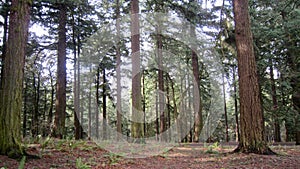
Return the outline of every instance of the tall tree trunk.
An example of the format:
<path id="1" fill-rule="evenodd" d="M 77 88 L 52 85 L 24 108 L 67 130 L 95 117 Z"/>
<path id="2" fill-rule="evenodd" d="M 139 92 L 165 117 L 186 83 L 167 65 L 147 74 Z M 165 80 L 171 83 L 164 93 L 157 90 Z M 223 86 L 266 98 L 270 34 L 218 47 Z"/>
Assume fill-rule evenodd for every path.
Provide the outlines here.
<path id="1" fill-rule="evenodd" d="M 146 100 L 145 85 L 145 72 L 143 69 L 142 73 L 143 71 L 142 78 L 142 109 L 144 114 L 143 115 L 143 126 L 144 136 L 148 135 L 147 134 L 146 127 L 147 123 L 146 122 Z"/>
<path id="2" fill-rule="evenodd" d="M 79 100 L 80 102 L 79 96 L 80 98 L 79 91 L 79 84 L 78 77 L 80 76 L 79 73 L 79 51 L 78 53 L 80 47 L 79 46 L 79 42 L 76 42 L 78 34 L 78 32 L 76 28 L 75 27 L 75 18 L 73 13 L 72 18 L 72 34 L 73 46 L 74 64 L 74 87 L 73 85 L 74 91 L 74 117 L 75 139 L 77 140 L 82 139 L 82 128 L 79 120 L 80 114 L 80 105 Z"/>
<path id="3" fill-rule="evenodd" d="M 122 101 L 121 97 L 122 99 L 121 91 L 122 93 L 121 84 L 121 60 L 120 41 L 120 7 L 119 0 L 116 0 L 116 28 L 117 32 L 116 51 L 116 57 L 117 63 L 116 67 L 117 81 L 117 125 L 118 139 L 120 139 L 118 135 L 122 134 Z"/>
<path id="4" fill-rule="evenodd" d="M 250 18 L 248 8 L 248 0 L 234 0 L 234 9 L 235 31 L 236 45 L 237 49 L 238 61 L 239 87 L 240 103 L 241 135 L 241 139 L 237 148 L 235 151 L 239 151 L 249 153 L 268 154 L 272 153 L 272 152 L 267 145 L 264 134 L 264 124 L 259 85 L 258 81 L 257 68 L 254 53 L 252 32 L 250 26 Z"/>
<path id="5" fill-rule="evenodd" d="M 273 63 L 272 59 L 269 59 L 270 69 L 270 75 L 271 87 L 271 91 L 273 106 L 273 110 L 274 126 L 274 141 L 277 142 L 281 142 L 280 131 L 280 127 L 278 113 L 277 111 L 278 107 L 276 92 L 276 86 L 274 76 Z"/>
<path id="6" fill-rule="evenodd" d="M 32 136 L 34 137 L 38 136 L 39 132 L 39 108 L 40 92 L 39 94 L 40 88 L 40 73 L 38 73 L 37 81 L 37 85 L 36 82 L 35 72 L 31 73 L 33 74 L 33 78 L 34 94 L 34 107 L 32 123 Z"/>
<path id="7" fill-rule="evenodd" d="M 9 11 L 9 0 L 5 0 L 4 6 L 3 9 L 4 7 L 3 17 L 4 21 L 3 22 L 3 31 L 2 44 L 3 42 L 2 51 L 2 55 L 0 55 L 1 60 L 0 65 L 1 65 L 0 74 L 0 85 L 3 77 L 3 70 L 5 57 L 6 51 L 6 45 L 7 39 L 8 27 Z"/>
<path id="8" fill-rule="evenodd" d="M 88 137 L 89 141 L 91 139 L 92 129 L 92 83 L 89 83 L 89 87 L 88 100 Z M 92 69 L 90 66 L 90 73 L 92 73 Z"/>
<path id="9" fill-rule="evenodd" d="M 66 31 L 67 13 L 67 9 L 66 4 L 62 3 L 58 4 L 59 13 L 58 20 L 59 18 L 58 35 L 58 52 L 57 73 L 57 80 L 56 93 L 55 112 L 54 127 L 53 125 L 52 135 L 53 137 L 62 139 L 65 134 L 65 129 L 66 107 L 66 46 L 67 48 L 66 39 Z"/>
<path id="10" fill-rule="evenodd" d="M 226 95 L 225 91 L 226 93 L 225 86 L 225 80 L 224 80 L 225 78 L 223 73 L 223 86 L 222 84 L 223 88 L 223 96 L 224 108 L 225 124 L 225 141 L 228 142 L 229 142 L 228 127 L 228 117 L 227 112 L 226 99 Z"/>
<path id="11" fill-rule="evenodd" d="M 99 139 L 99 115 L 100 99 L 99 101 L 100 94 L 99 89 L 100 91 L 100 68 L 99 66 L 97 70 L 96 83 L 96 106 L 95 110 L 96 116 L 96 138 Z"/>
<path id="12" fill-rule="evenodd" d="M 102 96 L 103 102 L 102 106 L 103 118 L 103 139 L 106 140 L 107 138 L 107 102 L 106 104 L 107 96 L 107 88 L 106 84 L 107 86 L 106 77 L 106 71 L 104 67 L 102 71 L 103 79 L 103 83 L 102 88 L 103 86 L 102 91 L 103 91 Z"/>
<path id="13" fill-rule="evenodd" d="M 291 35 L 290 30 L 286 27 L 284 27 L 286 35 L 287 40 L 284 42 L 286 42 L 287 50 L 287 62 L 290 69 L 291 78 L 290 79 L 290 83 L 293 90 L 292 97 L 292 101 L 294 110 L 296 111 L 295 124 L 295 129 L 296 145 L 300 145 L 300 72 L 299 51 L 297 38 L 292 38 Z M 287 22 L 286 18 L 287 14 L 284 12 L 281 13 L 284 22 L 283 24 L 283 25 L 287 25 L 285 22 Z"/>
<path id="14" fill-rule="evenodd" d="M 51 126 L 53 119 L 53 111 L 54 99 L 55 87 L 53 78 L 50 67 L 49 69 L 49 73 L 50 79 L 51 89 L 50 104 L 48 115 L 48 128 L 50 129 L 51 127 Z M 50 130 L 47 132 L 49 132 L 48 135 L 50 132 Z"/>
<path id="15" fill-rule="evenodd" d="M 28 101 L 28 88 L 27 90 L 28 84 L 26 80 L 25 81 L 24 96 L 24 104 L 23 119 L 23 124 L 22 122 L 23 127 L 22 125 L 23 131 L 23 138 L 27 137 L 26 136 L 27 126 L 27 121 L 28 107 L 28 103 L 27 105 Z"/>
<path id="16" fill-rule="evenodd" d="M 158 68 L 158 80 L 159 98 L 158 96 L 159 101 L 158 103 L 160 118 L 160 139 L 161 141 L 165 141 L 164 134 L 161 134 L 166 130 L 165 115 L 165 111 L 164 107 L 165 105 L 164 90 L 165 92 L 164 85 L 163 67 L 162 58 L 163 58 L 162 53 L 162 39 L 160 33 L 160 28 L 157 28 L 157 34 L 158 32 L 157 39 L 157 50 Z"/>
<path id="17" fill-rule="evenodd" d="M 239 143 L 240 141 L 240 128 L 239 124 L 238 109 L 238 105 L 237 90 L 236 72 L 236 66 L 233 66 L 233 80 L 234 96 L 234 108 L 235 114 L 236 130 L 236 139 Z"/>
<path id="18" fill-rule="evenodd" d="M 32 4 L 32 0 L 12 0 L 11 4 L 11 8 L 9 24 L 9 33 L 4 63 L 3 72 L 3 78 L 1 82 L 0 91 L 0 154 L 7 155 L 13 157 L 19 157 L 25 152 L 21 147 L 21 123 L 22 101 L 23 80 L 24 72 L 25 56 L 25 52 L 28 35 L 28 29 L 30 18 L 30 7 Z"/>
<path id="19" fill-rule="evenodd" d="M 134 142 L 140 143 L 143 136 L 143 124 L 142 126 L 143 114 L 141 104 L 141 82 L 140 61 L 140 33 L 139 28 L 140 30 L 139 17 L 139 1 L 137 0 L 131 0 L 131 44 L 132 54 L 131 58 L 132 62 L 132 118 L 131 133 L 133 138 L 138 139 Z"/>
<path id="20" fill-rule="evenodd" d="M 155 97 L 155 108 L 156 118 L 155 122 L 156 132 L 156 141 L 159 141 L 159 133 L 160 129 L 159 122 L 159 107 L 158 103 L 159 101 L 159 97 L 158 92 L 156 92 Z M 155 89 L 159 88 L 158 87 L 158 83 L 159 82 L 155 81 Z"/>
<path id="21" fill-rule="evenodd" d="M 203 126 L 202 109 L 201 102 L 200 84 L 200 80 L 199 65 L 197 53 L 196 54 L 197 49 L 196 45 L 192 43 L 191 45 L 191 49 L 192 57 L 191 55 L 192 61 L 193 75 L 195 79 L 196 84 L 194 84 L 194 92 L 192 92 L 196 95 L 194 97 L 200 101 L 198 102 L 196 100 L 193 104 L 194 110 L 194 118 L 195 116 L 194 123 L 194 136 L 193 141 L 195 142 L 199 142 L 199 137 Z M 190 33 L 191 37 L 196 37 L 195 25 L 191 24 L 190 29 Z M 198 104 L 194 104 L 196 103 L 200 103 Z M 191 1 L 192 3 L 194 2 L 192 1 Z"/>

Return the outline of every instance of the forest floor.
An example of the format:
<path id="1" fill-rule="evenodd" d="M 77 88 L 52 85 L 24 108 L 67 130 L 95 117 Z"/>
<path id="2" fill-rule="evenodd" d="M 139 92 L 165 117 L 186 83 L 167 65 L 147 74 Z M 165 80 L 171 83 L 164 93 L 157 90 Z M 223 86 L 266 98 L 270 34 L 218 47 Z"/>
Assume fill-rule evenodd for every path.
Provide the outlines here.
<path id="1" fill-rule="evenodd" d="M 61 169 L 68 168 L 72 169 L 76 168 L 81 169 L 97 169 L 108 168 L 119 169 L 123 168 L 150 169 L 169 169 L 200 168 L 211 169 L 244 168 L 283 169 L 300 169 L 300 146 L 295 146 L 294 143 L 282 143 L 270 146 L 272 150 L 278 154 L 276 155 L 263 155 L 236 153 L 231 153 L 236 146 L 236 143 L 218 144 L 182 144 L 171 149 L 160 155 L 144 158 L 129 158 L 121 157 L 102 149 L 93 142 L 81 141 L 52 140 L 51 143 L 35 144 L 27 145 L 27 153 L 37 155 L 39 159 L 28 158 L 21 160 L 17 160 L 11 159 L 6 156 L 0 156 L 0 169 L 14 169 L 18 168 L 35 169 Z M 26 163 L 22 166 L 22 161 Z"/>

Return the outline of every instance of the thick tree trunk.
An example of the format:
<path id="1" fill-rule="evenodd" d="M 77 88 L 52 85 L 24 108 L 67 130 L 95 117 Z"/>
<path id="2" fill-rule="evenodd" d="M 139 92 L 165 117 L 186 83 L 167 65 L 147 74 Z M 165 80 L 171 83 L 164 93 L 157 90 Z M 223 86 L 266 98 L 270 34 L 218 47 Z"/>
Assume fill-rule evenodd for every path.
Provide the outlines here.
<path id="1" fill-rule="evenodd" d="M 0 154 L 8 155 L 12 157 L 18 157 L 24 153 L 23 149 L 21 147 L 21 123 L 22 101 L 23 80 L 24 72 L 25 56 L 25 52 L 28 34 L 28 29 L 30 18 L 30 7 L 33 1 L 29 0 L 12 0 L 11 4 L 11 8 L 9 26 L 9 32 L 3 70 L 3 78 L 1 82 L 0 91 Z"/>
<path id="2" fill-rule="evenodd" d="M 200 84 L 200 80 L 199 65 L 197 53 L 197 49 L 196 45 L 192 42 L 191 46 L 191 50 L 192 56 L 191 55 L 192 61 L 193 74 L 196 84 L 194 84 L 194 92 L 192 92 L 196 95 L 194 97 L 199 100 L 198 103 L 200 104 L 194 104 L 198 102 L 196 100 L 193 104 L 194 110 L 194 118 L 195 116 L 194 123 L 194 134 L 193 141 L 195 142 L 199 142 L 199 138 L 201 131 L 203 127 L 202 109 L 201 102 Z M 191 24 L 190 31 L 191 38 L 192 37 L 196 37 L 196 30 L 195 25 Z M 194 1 L 190 1 L 193 3 L 194 3 Z"/>
<path id="3" fill-rule="evenodd" d="M 254 54 L 253 41 L 252 33 L 250 27 L 250 18 L 248 8 L 248 0 L 234 0 L 234 9 L 235 31 L 236 44 L 237 50 L 238 60 L 238 64 L 240 104 L 240 109 L 241 139 L 238 148 L 235 150 L 248 153 L 269 154 L 273 152 L 269 149 L 265 140 L 264 131 L 264 123 L 263 116 L 258 79 L 256 63 Z"/>
<path id="4" fill-rule="evenodd" d="M 131 46 L 132 52 L 131 56 L 132 62 L 132 118 L 131 133 L 133 138 L 138 139 L 134 142 L 140 143 L 143 136 L 143 125 L 142 123 L 143 119 L 143 115 L 141 101 L 142 97 L 141 96 L 141 81 L 140 60 L 140 33 L 139 28 L 140 30 L 139 19 L 139 1 L 137 0 L 131 0 Z"/>
<path id="5" fill-rule="evenodd" d="M 53 137 L 62 139 L 65 134 L 65 129 L 66 107 L 66 46 L 67 48 L 66 39 L 66 32 L 67 12 L 67 8 L 65 4 L 59 2 L 58 6 L 59 10 L 59 14 L 58 19 L 59 19 L 58 34 L 58 53 L 57 74 L 57 80 L 56 93 L 55 114 L 54 124 L 52 132 Z"/>

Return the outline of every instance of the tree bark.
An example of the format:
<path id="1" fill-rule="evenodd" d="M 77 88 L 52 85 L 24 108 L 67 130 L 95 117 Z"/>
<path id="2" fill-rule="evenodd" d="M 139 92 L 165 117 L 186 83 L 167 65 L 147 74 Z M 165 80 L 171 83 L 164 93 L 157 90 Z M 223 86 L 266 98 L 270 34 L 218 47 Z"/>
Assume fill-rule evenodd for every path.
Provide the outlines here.
<path id="1" fill-rule="evenodd" d="M 141 81 L 140 60 L 140 33 L 139 28 L 140 30 L 139 17 L 139 1 L 137 0 L 131 0 L 131 46 L 132 52 L 131 56 L 132 66 L 132 118 L 131 133 L 133 138 L 136 139 L 135 142 L 140 143 L 143 136 L 143 127 L 142 123 L 143 119 L 143 115 L 141 103 Z"/>
<path id="2" fill-rule="evenodd" d="M 8 27 L 9 11 L 9 0 L 5 0 L 5 2 L 4 7 L 3 7 L 5 11 L 3 13 L 3 20 L 4 18 L 3 25 L 3 34 L 2 41 L 3 45 L 2 48 L 2 55 L 0 55 L 1 60 L 0 65 L 1 65 L 0 74 L 0 85 L 3 77 L 3 70 L 5 57 L 6 51 L 6 45 L 7 39 Z"/>
<path id="3" fill-rule="evenodd" d="M 116 26 L 117 32 L 116 51 L 116 57 L 117 63 L 116 67 L 117 79 L 117 124 L 118 140 L 119 138 L 120 140 L 119 135 L 122 134 L 122 98 L 121 91 L 122 93 L 121 84 L 121 59 L 120 42 L 120 4 L 119 0 L 117 0 L 116 5 Z"/>
<path id="4" fill-rule="evenodd" d="M 239 86 L 240 104 L 240 113 L 241 139 L 237 148 L 235 151 L 238 151 L 248 153 L 269 154 L 273 153 L 269 148 L 265 140 L 264 131 L 264 124 L 262 108 L 261 102 L 256 63 L 254 53 L 252 32 L 250 26 L 250 18 L 248 8 L 248 0 L 234 0 L 234 9 L 235 31 L 236 45 L 237 49 L 238 61 Z"/>
<path id="5" fill-rule="evenodd" d="M 225 141 L 228 142 L 229 142 L 228 127 L 228 117 L 227 113 L 228 115 L 227 111 L 226 96 L 225 84 L 225 80 L 224 73 L 222 78 L 223 80 L 223 86 L 222 84 L 223 88 L 223 96 L 224 108 L 225 124 Z"/>
<path id="6" fill-rule="evenodd" d="M 102 103 L 103 120 L 103 139 L 106 140 L 107 138 L 107 102 L 106 104 L 107 96 L 107 90 L 106 92 L 107 87 L 106 84 L 107 86 L 106 77 L 106 71 L 104 67 L 102 71 L 103 79 L 103 83 L 102 88 L 103 86 L 102 91 L 103 91 L 102 96 L 103 105 Z"/>
<path id="7" fill-rule="evenodd" d="M 240 141 L 240 128 L 239 124 L 238 111 L 238 103 L 237 92 L 236 77 L 236 66 L 233 66 L 233 79 L 234 95 L 234 106 L 235 114 L 236 130 L 236 139 L 239 143 Z"/>
<path id="8" fill-rule="evenodd" d="M 53 137 L 62 139 L 65 134 L 65 129 L 66 107 L 66 46 L 67 48 L 66 39 L 66 31 L 67 13 L 67 9 L 66 4 L 62 3 L 59 3 L 58 6 L 59 10 L 59 14 L 58 19 L 59 19 L 58 34 L 58 52 L 57 73 L 57 80 L 56 93 L 55 112 L 54 127 L 53 125 L 52 135 Z"/>
<path id="9" fill-rule="evenodd" d="M 278 109 L 278 105 L 276 93 L 276 86 L 274 76 L 273 62 L 272 59 L 269 59 L 270 69 L 270 75 L 271 87 L 271 91 L 273 106 L 273 110 L 274 126 L 274 141 L 277 142 L 281 142 L 280 131 L 280 126 L 277 109 Z"/>
<path id="10" fill-rule="evenodd" d="M 200 77 L 199 68 L 198 57 L 196 51 L 196 45 L 194 44 L 192 44 L 191 48 L 192 58 L 191 56 L 192 60 L 193 75 L 195 79 L 194 90 L 195 98 L 199 100 L 199 105 L 195 104 L 196 102 L 193 103 L 194 109 L 194 118 L 195 116 L 194 123 L 194 133 L 193 142 L 199 142 L 199 137 L 203 126 L 202 109 L 201 103 L 200 86 Z M 196 37 L 195 26 L 193 25 L 191 25 L 190 31 L 191 37 Z"/>
<path id="11" fill-rule="evenodd" d="M 32 0 L 12 0 L 11 5 L 10 17 L 9 24 L 9 32 L 6 51 L 3 70 L 3 78 L 1 82 L 0 91 L 0 154 L 7 155 L 11 157 L 19 157 L 25 152 L 21 147 L 21 123 L 22 101 L 23 79 L 24 74 L 25 54 L 26 45 L 28 37 L 28 30 L 30 19 L 30 7 L 32 4 Z"/>

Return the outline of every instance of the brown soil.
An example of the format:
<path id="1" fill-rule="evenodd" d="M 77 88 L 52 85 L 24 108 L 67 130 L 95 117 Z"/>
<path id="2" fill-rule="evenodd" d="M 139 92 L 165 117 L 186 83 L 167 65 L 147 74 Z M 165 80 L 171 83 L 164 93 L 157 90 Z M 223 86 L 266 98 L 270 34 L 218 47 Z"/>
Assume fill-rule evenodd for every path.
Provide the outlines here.
<path id="1" fill-rule="evenodd" d="M 131 158 L 119 157 L 100 148 L 95 144 L 91 142 L 59 141 L 53 141 L 53 143 L 48 143 L 44 149 L 42 144 L 32 144 L 28 146 L 27 153 L 37 155 L 41 158 L 39 159 L 34 159 L 26 158 L 25 169 L 51 169 L 79 168 L 84 169 L 91 168 L 95 169 L 108 168 L 121 169 L 119 168 L 154 169 L 166 169 L 199 168 L 209 169 L 222 168 L 247 168 L 280 169 L 295 169 L 300 168 L 300 146 L 295 146 L 290 143 L 278 144 L 269 147 L 279 155 L 261 155 L 253 154 L 231 153 L 237 145 L 235 143 L 225 144 L 216 146 L 199 144 L 185 144 L 175 147 L 171 150 L 160 155 L 146 158 Z M 6 156 L 0 156 L 0 169 L 14 169 L 19 168 L 20 160 L 11 159 Z"/>

